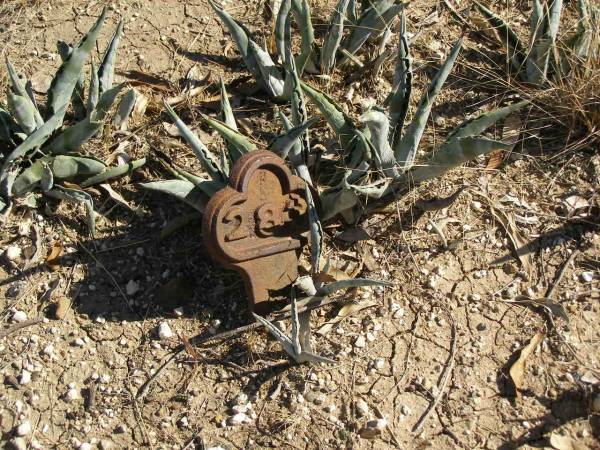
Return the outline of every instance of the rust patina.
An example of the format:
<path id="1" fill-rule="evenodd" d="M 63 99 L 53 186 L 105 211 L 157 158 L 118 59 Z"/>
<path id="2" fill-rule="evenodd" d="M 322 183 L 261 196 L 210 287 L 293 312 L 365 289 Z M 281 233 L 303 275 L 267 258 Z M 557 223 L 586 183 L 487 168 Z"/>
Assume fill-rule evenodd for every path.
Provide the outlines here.
<path id="1" fill-rule="evenodd" d="M 307 207 L 305 199 L 305 184 L 300 178 L 292 174 L 281 158 L 269 151 L 256 151 L 245 155 L 234 164 L 230 174 L 229 185 L 215 194 L 207 205 L 203 222 L 203 236 L 205 244 L 212 256 L 222 265 L 240 272 L 244 280 L 251 310 L 260 314 L 268 313 L 274 301 L 281 297 L 282 290 L 290 286 L 298 276 L 298 257 L 302 246 L 306 243 L 305 234 L 308 228 Z"/>

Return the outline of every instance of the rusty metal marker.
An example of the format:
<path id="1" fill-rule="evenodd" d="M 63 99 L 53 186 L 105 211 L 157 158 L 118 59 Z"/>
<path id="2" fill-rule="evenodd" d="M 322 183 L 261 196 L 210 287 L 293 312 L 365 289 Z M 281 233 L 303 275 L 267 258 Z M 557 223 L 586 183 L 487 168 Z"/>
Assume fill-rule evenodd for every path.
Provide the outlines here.
<path id="1" fill-rule="evenodd" d="M 272 302 L 278 299 L 277 292 L 290 286 L 298 277 L 298 255 L 306 240 L 303 235 L 308 229 L 307 205 L 305 199 L 305 184 L 300 178 L 292 174 L 281 158 L 269 151 L 256 151 L 245 155 L 234 164 L 230 174 L 229 185 L 215 194 L 208 203 L 203 220 L 203 236 L 206 247 L 215 259 L 224 266 L 240 272 L 244 280 L 251 310 L 260 314 L 269 312 Z"/>

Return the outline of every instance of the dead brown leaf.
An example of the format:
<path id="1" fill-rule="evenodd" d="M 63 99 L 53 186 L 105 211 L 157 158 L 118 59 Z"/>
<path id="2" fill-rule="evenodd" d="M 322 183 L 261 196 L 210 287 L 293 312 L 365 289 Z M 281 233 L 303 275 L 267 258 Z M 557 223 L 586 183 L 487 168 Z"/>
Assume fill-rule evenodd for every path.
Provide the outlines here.
<path id="1" fill-rule="evenodd" d="M 449 196 L 444 198 L 435 198 L 427 200 L 420 200 L 415 203 L 415 207 L 423 211 L 436 211 L 447 208 L 452 205 L 464 190 L 465 190 L 466 186 L 462 186 L 455 192 Z"/>
<path id="2" fill-rule="evenodd" d="M 590 450 L 586 445 L 582 444 L 567 436 L 560 435 L 557 433 L 552 433 L 550 437 L 549 442 L 552 447 L 557 450 Z"/>
<path id="3" fill-rule="evenodd" d="M 186 351 L 190 357 L 191 357 L 196 361 L 200 361 L 202 358 L 200 354 L 197 351 L 191 344 L 186 336 L 182 333 L 181 332 L 180 337 L 181 339 Z"/>
<path id="4" fill-rule="evenodd" d="M 60 242 L 55 242 L 52 247 L 49 254 L 46 258 L 45 263 L 50 271 L 55 271 L 60 268 L 60 264 L 59 259 L 64 249 L 64 248 Z"/>
<path id="5" fill-rule="evenodd" d="M 524 386 L 524 377 L 528 359 L 539 345 L 545 336 L 545 333 L 538 331 L 534 337 L 530 341 L 528 345 L 521 349 L 519 357 L 513 364 L 509 370 L 509 374 L 515 386 L 518 393 Z"/>
<path id="6" fill-rule="evenodd" d="M 316 332 L 321 335 L 325 335 L 329 333 L 333 328 L 337 324 L 352 314 L 367 308 L 372 307 L 377 305 L 377 302 L 373 301 L 365 301 L 358 303 L 351 303 L 347 304 L 341 308 L 338 312 L 337 316 L 331 320 L 323 324 Z"/>

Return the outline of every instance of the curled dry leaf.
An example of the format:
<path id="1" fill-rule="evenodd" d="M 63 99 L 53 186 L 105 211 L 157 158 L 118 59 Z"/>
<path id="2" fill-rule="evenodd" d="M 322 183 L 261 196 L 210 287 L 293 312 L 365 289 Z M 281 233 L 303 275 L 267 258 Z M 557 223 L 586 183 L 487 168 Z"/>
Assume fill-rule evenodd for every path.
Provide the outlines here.
<path id="1" fill-rule="evenodd" d="M 509 374 L 516 388 L 517 392 L 523 388 L 524 384 L 524 377 L 528 359 L 539 345 L 545 336 L 545 335 L 542 331 L 538 331 L 534 337 L 530 341 L 528 345 L 521 349 L 519 357 L 511 367 L 509 371 Z"/>
<path id="2" fill-rule="evenodd" d="M 59 269 L 60 265 L 59 259 L 64 249 L 60 242 L 55 242 L 52 247 L 49 254 L 46 258 L 45 262 L 50 271 L 55 271 Z"/>
<path id="3" fill-rule="evenodd" d="M 550 437 L 549 442 L 552 447 L 557 450 L 589 450 L 589 448 L 585 445 L 576 441 L 570 437 L 561 435 L 557 433 L 552 433 Z"/>
<path id="4" fill-rule="evenodd" d="M 364 240 L 368 240 L 372 238 L 371 237 L 367 230 L 361 227 L 357 227 L 355 228 L 351 228 L 347 229 L 340 233 L 335 236 L 335 238 L 344 241 L 348 243 L 352 243 Z"/>
<path id="5" fill-rule="evenodd" d="M 329 321 L 323 324 L 316 332 L 321 335 L 326 335 L 332 330 L 334 326 L 342 321 L 354 313 L 370 307 L 377 306 L 377 302 L 373 301 L 364 301 L 359 303 L 350 303 L 342 307 L 339 311 L 336 317 Z"/>
<path id="6" fill-rule="evenodd" d="M 449 196 L 444 198 L 435 198 L 428 200 L 420 200 L 415 203 L 415 207 L 423 211 L 436 211 L 447 208 L 452 205 L 464 190 L 465 190 L 466 186 L 462 186 L 455 192 Z"/>

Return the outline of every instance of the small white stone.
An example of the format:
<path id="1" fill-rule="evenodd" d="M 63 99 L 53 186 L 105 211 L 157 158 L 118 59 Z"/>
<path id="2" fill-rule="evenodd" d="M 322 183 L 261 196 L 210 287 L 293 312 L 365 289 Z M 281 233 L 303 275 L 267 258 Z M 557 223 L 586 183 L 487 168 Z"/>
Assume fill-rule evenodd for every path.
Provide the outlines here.
<path id="1" fill-rule="evenodd" d="M 72 345 L 79 347 L 83 347 L 85 345 L 85 341 L 81 338 L 76 338 L 72 343 Z"/>
<path id="2" fill-rule="evenodd" d="M 229 418 L 228 421 L 229 425 L 233 425 L 233 426 L 242 424 L 248 420 L 248 416 L 244 413 L 237 413 Z"/>
<path id="3" fill-rule="evenodd" d="M 5 253 L 6 258 L 10 261 L 14 261 L 18 259 L 21 255 L 22 251 L 20 247 L 16 246 L 13 245 L 6 248 Z"/>
<path id="4" fill-rule="evenodd" d="M 15 450 L 27 450 L 27 445 L 26 440 L 20 437 L 18 437 L 13 439 L 10 442 L 11 447 Z"/>
<path id="5" fill-rule="evenodd" d="M 65 396 L 65 399 L 70 402 L 80 399 L 80 395 L 78 390 L 77 389 L 73 387 L 68 390 Z"/>
<path id="6" fill-rule="evenodd" d="M 174 311 L 173 311 L 176 316 L 179 317 L 183 316 L 184 311 L 183 307 L 177 307 L 179 308 L 175 308 Z"/>
<path id="7" fill-rule="evenodd" d="M 383 369 L 384 365 L 384 361 L 382 358 L 378 358 L 374 361 L 373 366 L 374 368 L 378 370 L 379 370 Z"/>
<path id="8" fill-rule="evenodd" d="M 372 420 L 367 422 L 367 427 L 370 428 L 379 430 L 383 430 L 387 426 L 387 422 L 386 419 L 382 418 L 380 419 Z"/>
<path id="9" fill-rule="evenodd" d="M 137 293 L 140 289 L 139 282 L 138 284 L 135 280 L 131 280 L 127 283 L 126 287 L 126 291 L 127 295 L 132 296 Z"/>
<path id="10" fill-rule="evenodd" d="M 360 335 L 355 341 L 354 343 L 354 347 L 359 348 L 364 348 L 366 345 L 366 340 L 364 336 Z"/>
<path id="11" fill-rule="evenodd" d="M 31 432 L 32 430 L 30 422 L 26 420 L 27 421 L 22 422 L 17 428 L 16 432 L 18 436 L 28 436 Z"/>
<path id="12" fill-rule="evenodd" d="M 373 333 L 369 332 L 366 334 L 366 338 L 368 342 L 373 342 L 375 339 L 375 335 Z"/>
<path id="13" fill-rule="evenodd" d="M 27 316 L 25 312 L 18 310 L 13 314 L 12 319 L 13 322 L 21 323 L 26 321 L 27 320 Z"/>
<path id="14" fill-rule="evenodd" d="M 592 282 L 594 278 L 594 273 L 590 271 L 586 271 L 581 273 L 580 277 L 582 282 L 588 283 Z"/>
<path id="15" fill-rule="evenodd" d="M 359 417 L 364 417 L 368 416 L 369 412 L 369 407 L 367 403 L 363 399 L 359 399 L 358 401 L 357 399 L 355 406 L 356 406 L 356 410 Z"/>
<path id="16" fill-rule="evenodd" d="M 158 331 L 158 335 L 161 340 L 164 340 L 169 339 L 173 337 L 173 332 L 167 322 L 162 322 L 159 324 Z"/>
<path id="17" fill-rule="evenodd" d="M 90 450 L 92 449 L 92 445 L 89 443 L 84 442 L 79 445 L 78 450 Z"/>
<path id="18" fill-rule="evenodd" d="M 406 416 L 410 415 L 412 411 L 411 410 L 407 405 L 403 405 L 401 409 L 401 413 Z"/>
<path id="19" fill-rule="evenodd" d="M 31 381 L 31 372 L 27 370 L 23 369 L 25 370 L 22 370 L 19 382 L 21 385 L 25 385 L 30 383 Z"/>

